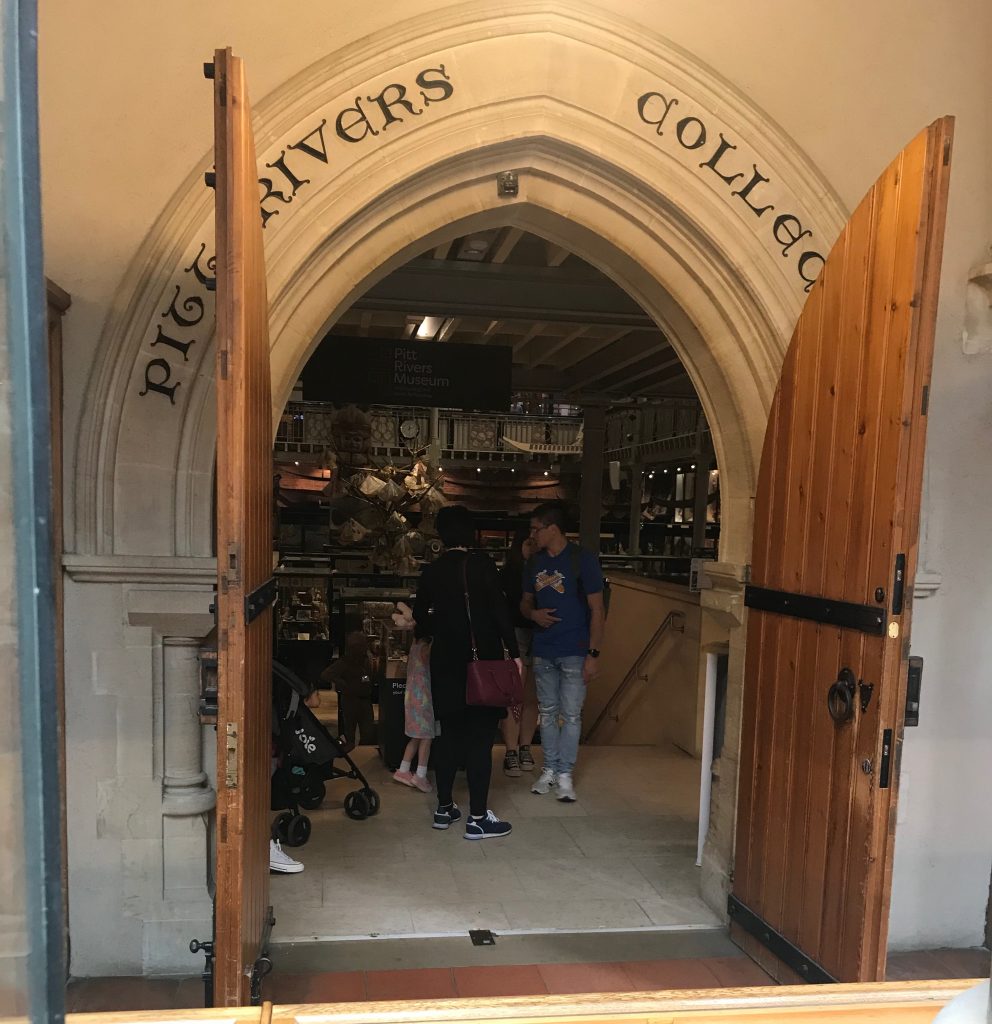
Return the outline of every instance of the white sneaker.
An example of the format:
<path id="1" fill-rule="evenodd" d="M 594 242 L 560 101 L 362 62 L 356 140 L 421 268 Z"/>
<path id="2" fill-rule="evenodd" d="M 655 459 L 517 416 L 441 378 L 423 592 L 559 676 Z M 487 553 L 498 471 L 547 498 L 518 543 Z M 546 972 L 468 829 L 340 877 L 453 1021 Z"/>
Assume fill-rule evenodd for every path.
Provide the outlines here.
<path id="1" fill-rule="evenodd" d="M 544 768 L 540 775 L 531 788 L 531 792 L 540 795 L 546 794 L 558 783 L 558 777 L 556 773 L 548 768 Z"/>
<path id="2" fill-rule="evenodd" d="M 304 871 L 304 865 L 292 858 L 282 850 L 280 840 L 270 840 L 269 872 L 286 873 L 298 873 Z"/>
<path id="3" fill-rule="evenodd" d="M 571 773 L 562 773 L 558 776 L 557 783 L 558 790 L 557 799 L 561 802 L 576 802 L 577 796 L 574 787 Z"/>

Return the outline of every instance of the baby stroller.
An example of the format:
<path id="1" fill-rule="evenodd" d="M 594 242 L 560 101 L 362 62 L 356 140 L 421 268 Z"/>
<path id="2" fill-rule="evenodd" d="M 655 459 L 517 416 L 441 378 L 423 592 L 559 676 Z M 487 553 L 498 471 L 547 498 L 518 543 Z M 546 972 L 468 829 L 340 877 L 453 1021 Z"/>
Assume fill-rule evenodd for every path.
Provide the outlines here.
<path id="1" fill-rule="evenodd" d="M 320 806 L 326 794 L 325 781 L 343 778 L 355 779 L 362 787 L 347 794 L 343 809 L 349 818 L 362 820 L 379 812 L 380 798 L 338 740 L 332 736 L 303 701 L 314 689 L 285 666 L 273 660 L 273 742 L 280 761 L 271 778 L 271 809 L 281 811 L 272 824 L 272 837 L 291 847 L 303 846 L 310 836 L 311 822 L 299 809 L 312 810 Z M 334 759 L 343 759 L 348 768 L 335 767 Z"/>

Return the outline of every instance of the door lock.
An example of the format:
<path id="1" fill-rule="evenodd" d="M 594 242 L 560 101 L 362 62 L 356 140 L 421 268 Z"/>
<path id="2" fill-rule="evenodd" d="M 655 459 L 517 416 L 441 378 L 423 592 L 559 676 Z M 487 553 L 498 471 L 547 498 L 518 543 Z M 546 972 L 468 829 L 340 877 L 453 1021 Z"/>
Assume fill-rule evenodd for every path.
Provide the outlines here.
<path id="1" fill-rule="evenodd" d="M 923 665 L 923 658 L 918 656 L 910 656 L 908 660 L 908 677 L 905 716 L 905 726 L 918 726 L 920 706 Z"/>
<path id="2" fill-rule="evenodd" d="M 842 724 L 848 721 L 853 717 L 855 704 L 854 702 L 857 685 L 854 673 L 849 668 L 842 668 L 838 674 L 837 680 L 832 684 L 828 692 L 827 699 L 828 712 L 835 723 Z"/>

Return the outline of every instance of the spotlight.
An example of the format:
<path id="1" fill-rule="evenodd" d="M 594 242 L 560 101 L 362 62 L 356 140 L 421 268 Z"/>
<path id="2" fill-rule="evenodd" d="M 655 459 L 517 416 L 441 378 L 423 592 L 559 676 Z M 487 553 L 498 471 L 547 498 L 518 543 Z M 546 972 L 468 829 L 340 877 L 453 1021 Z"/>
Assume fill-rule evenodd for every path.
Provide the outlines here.
<path id="1" fill-rule="evenodd" d="M 663 473 L 667 474 L 669 472 L 668 468 L 664 468 L 663 471 Z"/>
<path id="2" fill-rule="evenodd" d="M 549 476 L 549 471 L 545 470 L 544 472 L 544 476 L 547 477 Z"/>
<path id="3" fill-rule="evenodd" d="M 294 463 L 295 466 L 299 466 L 300 464 L 300 463 L 297 459 Z"/>
<path id="4" fill-rule="evenodd" d="M 477 467 L 477 473 L 481 473 L 481 467 Z"/>
<path id="5" fill-rule="evenodd" d="M 694 469 L 693 470 L 696 468 L 696 464 L 691 464 L 690 469 Z"/>

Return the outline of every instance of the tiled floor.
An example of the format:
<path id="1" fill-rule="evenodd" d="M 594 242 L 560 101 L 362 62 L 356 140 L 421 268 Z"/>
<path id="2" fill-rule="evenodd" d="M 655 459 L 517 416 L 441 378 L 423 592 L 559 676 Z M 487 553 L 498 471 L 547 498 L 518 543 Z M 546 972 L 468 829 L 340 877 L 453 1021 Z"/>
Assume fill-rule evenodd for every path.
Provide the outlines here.
<path id="1" fill-rule="evenodd" d="M 445 833 L 430 829 L 432 798 L 394 783 L 371 748 L 360 748 L 356 759 L 382 797 L 380 815 L 359 823 L 344 817 L 340 803 L 354 783 L 331 782 L 323 809 L 311 813 L 314 833 L 306 846 L 293 852 L 307 867 L 302 875 L 272 876 L 271 892 L 277 923 L 272 939 L 277 943 L 367 936 L 463 935 L 471 928 L 487 928 L 502 934 L 559 930 L 712 927 L 719 922 L 699 897 L 695 857 L 699 763 L 675 748 L 584 747 L 576 777 L 579 802 L 569 805 L 529 793 L 533 775 L 509 780 L 501 772 L 502 747 L 495 750 L 491 807 L 514 825 L 513 834 L 504 840 L 479 843 L 465 842 L 457 825 Z"/>
<path id="2" fill-rule="evenodd" d="M 375 818 L 358 823 L 344 817 L 340 803 L 355 783 L 332 782 L 324 808 L 312 813 L 313 837 L 297 854 L 307 867 L 299 876 L 271 876 L 271 892 L 277 920 L 272 951 L 274 971 L 264 984 L 264 998 L 279 1002 L 327 1002 L 751 986 L 771 983 L 767 975 L 730 943 L 726 932 L 698 895 L 698 873 L 694 865 L 698 763 L 675 749 L 584 747 L 577 779 L 580 801 L 572 806 L 528 793 L 531 777 L 507 780 L 499 770 L 503 750 L 496 750 L 491 808 L 514 824 L 513 835 L 497 842 L 464 842 L 459 828 L 437 833 L 430 828 L 431 798 L 393 783 L 372 749 L 361 749 L 356 758 L 382 796 L 382 812 Z M 106 978 L 72 981 L 67 1004 L 71 1011 L 184 1008 L 204 1005 L 201 979 Z M 989 976 L 988 950 L 932 950 L 889 956 L 889 980 Z M 489 928 L 499 936 L 494 946 L 473 946 L 467 935 L 469 928 Z"/>

